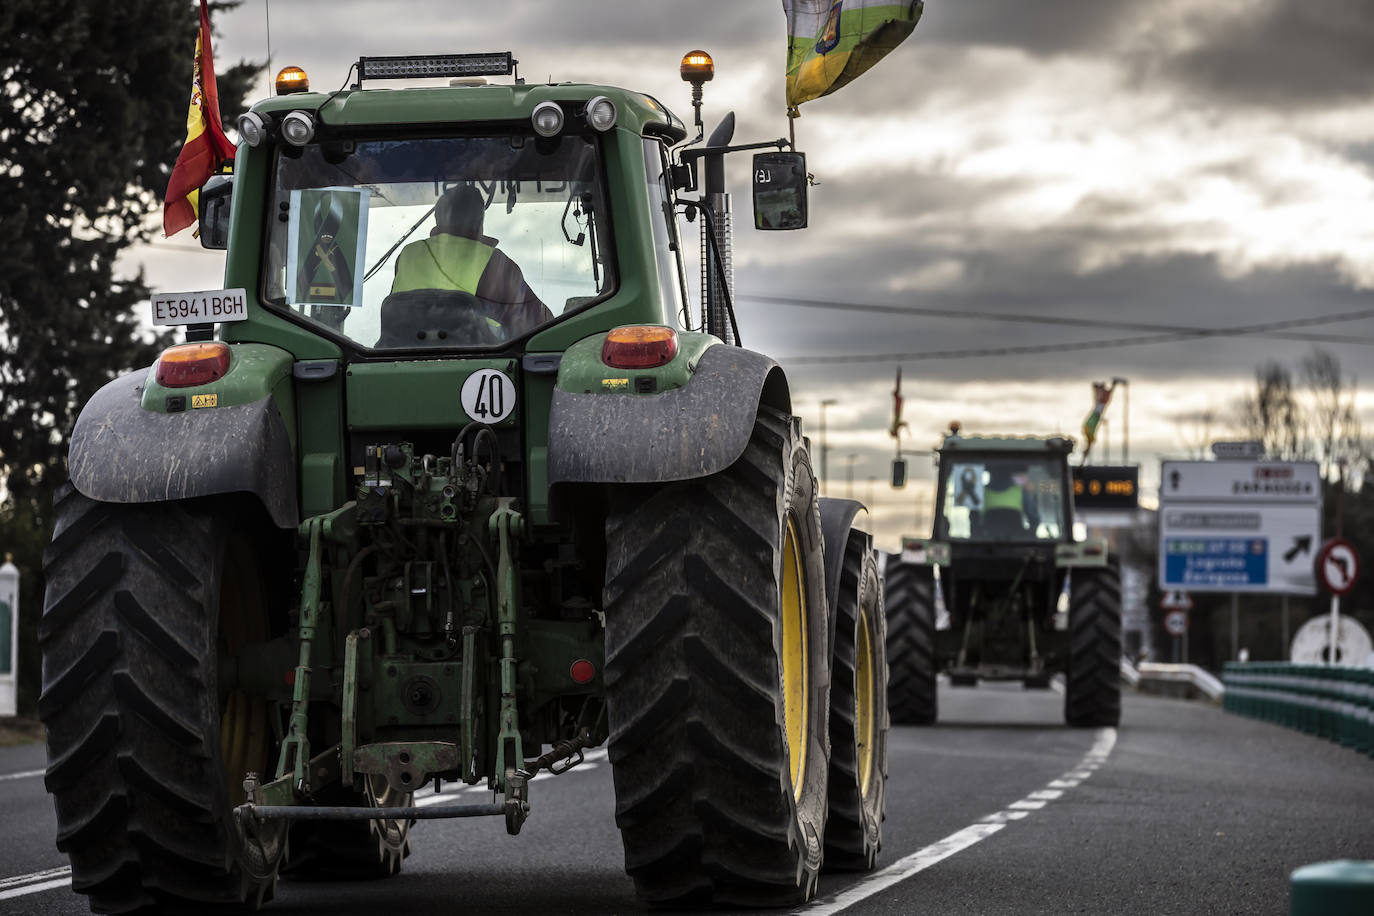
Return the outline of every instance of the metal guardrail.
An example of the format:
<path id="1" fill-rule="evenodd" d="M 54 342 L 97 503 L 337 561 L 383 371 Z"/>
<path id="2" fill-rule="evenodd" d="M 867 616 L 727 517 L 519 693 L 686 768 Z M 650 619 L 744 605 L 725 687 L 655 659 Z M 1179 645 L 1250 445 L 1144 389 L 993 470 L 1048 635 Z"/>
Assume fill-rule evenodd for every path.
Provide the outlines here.
<path id="1" fill-rule="evenodd" d="M 1374 668 L 1363 668 L 1266 662 L 1262 663 L 1227 663 L 1223 675 L 1226 687 L 1224 709 L 1229 712 L 1272 722 L 1323 737 L 1374 757 Z"/>
<path id="2" fill-rule="evenodd" d="M 1143 662 L 1137 668 L 1139 680 L 1136 686 L 1141 686 L 1153 682 L 1159 682 L 1189 685 L 1212 701 L 1221 700 L 1226 692 L 1223 682 L 1201 667 L 1190 664 L 1174 664 Z"/>

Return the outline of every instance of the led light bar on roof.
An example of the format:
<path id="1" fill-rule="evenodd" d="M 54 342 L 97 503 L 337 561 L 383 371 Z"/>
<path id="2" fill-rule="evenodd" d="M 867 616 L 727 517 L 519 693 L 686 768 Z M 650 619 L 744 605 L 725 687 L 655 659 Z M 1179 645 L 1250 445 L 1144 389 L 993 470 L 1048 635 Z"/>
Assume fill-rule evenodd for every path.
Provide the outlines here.
<path id="1" fill-rule="evenodd" d="M 358 63 L 358 80 L 417 78 L 445 78 L 488 75 L 510 75 L 515 65 L 511 51 L 504 52 L 434 55 L 370 57 L 361 57 Z"/>

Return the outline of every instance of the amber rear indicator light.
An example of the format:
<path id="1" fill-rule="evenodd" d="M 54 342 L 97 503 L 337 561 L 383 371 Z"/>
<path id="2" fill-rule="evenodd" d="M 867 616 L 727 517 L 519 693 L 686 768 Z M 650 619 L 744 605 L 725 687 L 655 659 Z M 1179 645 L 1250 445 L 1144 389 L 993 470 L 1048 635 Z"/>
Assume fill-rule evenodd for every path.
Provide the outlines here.
<path id="1" fill-rule="evenodd" d="M 608 333 L 602 347 L 602 360 L 605 365 L 620 369 L 643 369 L 659 367 L 672 361 L 678 353 L 678 340 L 676 332 L 669 327 L 656 325 L 637 325 L 619 328 Z"/>
<path id="2" fill-rule="evenodd" d="M 160 385 L 171 388 L 192 387 L 215 381 L 227 374 L 230 366 L 230 348 L 223 342 L 191 343 L 174 346 L 164 351 L 156 362 L 155 377 Z"/>

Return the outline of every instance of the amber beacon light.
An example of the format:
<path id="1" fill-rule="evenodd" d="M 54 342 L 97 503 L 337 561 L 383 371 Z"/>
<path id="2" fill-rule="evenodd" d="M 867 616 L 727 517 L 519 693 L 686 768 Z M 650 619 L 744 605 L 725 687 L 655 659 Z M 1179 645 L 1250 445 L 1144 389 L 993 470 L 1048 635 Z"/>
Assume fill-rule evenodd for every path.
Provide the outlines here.
<path id="1" fill-rule="evenodd" d="M 702 50 L 692 50 L 682 57 L 680 67 L 680 76 L 684 81 L 694 84 L 698 84 L 713 80 L 714 74 L 714 63 L 710 54 Z"/>
<path id="2" fill-rule="evenodd" d="M 277 95 L 283 95 L 306 92 L 309 90 L 309 77 L 302 68 L 294 66 L 287 66 L 280 70 L 275 79 L 275 90 Z"/>

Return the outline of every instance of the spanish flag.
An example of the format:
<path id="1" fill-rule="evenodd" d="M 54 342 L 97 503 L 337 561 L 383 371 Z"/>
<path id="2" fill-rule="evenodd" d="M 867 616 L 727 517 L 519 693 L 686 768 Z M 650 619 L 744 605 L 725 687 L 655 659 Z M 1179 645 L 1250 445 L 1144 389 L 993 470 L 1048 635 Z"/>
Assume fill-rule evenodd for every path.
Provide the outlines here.
<path id="1" fill-rule="evenodd" d="M 171 173 L 164 200 L 164 235 L 168 237 L 197 222 L 195 196 L 222 161 L 233 156 L 235 148 L 222 130 L 212 58 L 210 25 L 207 0 L 200 0 L 200 23 L 198 29 L 185 143 Z"/>
<path id="2" fill-rule="evenodd" d="M 923 0 L 782 0 L 788 26 L 788 56 L 786 74 L 786 104 L 793 112 L 801 104 L 840 89 L 869 69 L 914 31 L 923 11 Z"/>

